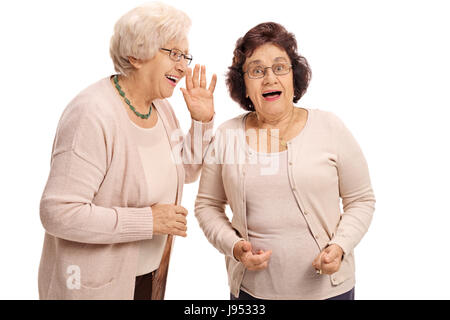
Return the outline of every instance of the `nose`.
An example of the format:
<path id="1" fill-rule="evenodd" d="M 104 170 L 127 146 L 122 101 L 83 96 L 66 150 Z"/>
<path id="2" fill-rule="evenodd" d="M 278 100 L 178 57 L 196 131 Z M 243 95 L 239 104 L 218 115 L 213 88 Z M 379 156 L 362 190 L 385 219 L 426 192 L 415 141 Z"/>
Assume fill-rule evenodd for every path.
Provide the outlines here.
<path id="1" fill-rule="evenodd" d="M 175 66 L 176 71 L 180 72 L 183 76 L 184 75 L 187 69 L 187 64 L 185 60 L 183 59 L 182 59 L 176 63 Z"/>
<path id="2" fill-rule="evenodd" d="M 278 79 L 276 75 L 274 73 L 271 67 L 267 67 L 269 68 L 265 69 L 264 80 L 264 84 L 270 84 L 277 83 Z"/>

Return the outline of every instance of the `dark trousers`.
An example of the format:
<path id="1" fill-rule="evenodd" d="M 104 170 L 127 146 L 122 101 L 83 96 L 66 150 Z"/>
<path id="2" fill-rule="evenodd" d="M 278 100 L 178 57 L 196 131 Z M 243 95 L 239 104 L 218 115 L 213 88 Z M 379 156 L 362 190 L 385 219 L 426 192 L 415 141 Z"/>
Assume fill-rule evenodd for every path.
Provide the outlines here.
<path id="1" fill-rule="evenodd" d="M 351 289 L 351 290 L 347 292 L 337 296 L 326 299 L 327 300 L 354 300 L 354 288 Z M 241 290 L 240 289 L 239 297 L 237 298 L 232 294 L 230 292 L 230 300 L 264 300 L 256 298 Z"/>
<path id="2" fill-rule="evenodd" d="M 153 282 L 154 272 L 153 272 L 139 276 L 136 277 L 134 296 L 134 300 L 151 300 L 152 294 L 152 288 Z"/>

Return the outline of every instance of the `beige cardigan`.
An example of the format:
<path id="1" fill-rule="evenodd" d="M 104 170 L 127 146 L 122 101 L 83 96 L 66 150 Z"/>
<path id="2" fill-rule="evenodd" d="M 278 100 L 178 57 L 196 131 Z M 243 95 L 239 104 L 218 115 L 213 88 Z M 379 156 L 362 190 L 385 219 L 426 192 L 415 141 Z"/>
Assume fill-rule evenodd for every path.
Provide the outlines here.
<path id="1" fill-rule="evenodd" d="M 40 217 L 46 232 L 39 271 L 39 299 L 133 299 L 139 246 L 137 240 L 152 239 L 153 224 L 146 179 L 137 149 L 129 133 L 132 124 L 121 101 L 108 77 L 90 86 L 74 98 L 67 107 L 61 117 L 53 145 L 50 174 L 40 204 Z M 177 165 L 178 186 L 176 205 L 181 202 L 183 184 L 195 181 L 200 173 L 203 150 L 209 144 L 213 122 L 203 124 L 194 120 L 187 136 L 180 135 L 179 124 L 171 107 L 166 100 L 156 100 L 154 104 L 167 133 Z M 193 146 L 199 144 L 201 150 L 193 157 Z"/>
<path id="2" fill-rule="evenodd" d="M 298 137 L 288 143 L 288 173 L 292 192 L 320 250 L 332 243 L 336 243 L 343 248 L 345 255 L 339 271 L 329 277 L 333 286 L 338 286 L 346 280 L 354 281 L 354 259 L 353 250 L 368 229 L 374 210 L 375 200 L 371 185 L 367 163 L 359 146 L 350 132 L 334 114 L 316 109 L 309 109 L 308 121 Z M 207 153 L 203 167 L 195 209 L 196 217 L 208 240 L 225 256 L 231 293 L 238 296 L 244 272 L 244 265 L 233 258 L 233 245 L 242 238 L 248 240 L 246 217 L 245 175 L 249 149 L 246 148 L 244 114 L 222 124 L 218 129 Z M 226 204 L 230 205 L 232 212 L 231 223 L 224 212 Z M 340 197 L 343 204 L 343 214 L 340 209 Z M 266 186 L 270 189 L 270 175 Z"/>

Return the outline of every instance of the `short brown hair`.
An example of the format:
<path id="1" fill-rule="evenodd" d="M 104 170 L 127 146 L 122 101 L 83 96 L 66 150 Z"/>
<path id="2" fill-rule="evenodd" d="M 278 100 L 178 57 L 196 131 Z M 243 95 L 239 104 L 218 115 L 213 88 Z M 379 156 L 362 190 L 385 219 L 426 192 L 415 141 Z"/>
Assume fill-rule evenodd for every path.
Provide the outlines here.
<path id="1" fill-rule="evenodd" d="M 250 111 L 255 111 L 254 106 L 251 100 L 246 97 L 246 90 L 243 75 L 242 67 L 245 62 L 246 58 L 250 57 L 257 48 L 264 44 L 269 43 L 273 44 L 285 50 L 291 61 L 293 73 L 294 87 L 294 95 L 293 102 L 295 103 L 303 96 L 307 89 L 311 76 L 311 70 L 306 59 L 297 53 L 297 43 L 294 34 L 288 32 L 282 25 L 272 22 L 266 22 L 258 25 L 249 30 L 243 37 L 237 40 L 232 63 L 226 75 L 226 83 L 232 99 L 240 104 L 243 109 Z"/>

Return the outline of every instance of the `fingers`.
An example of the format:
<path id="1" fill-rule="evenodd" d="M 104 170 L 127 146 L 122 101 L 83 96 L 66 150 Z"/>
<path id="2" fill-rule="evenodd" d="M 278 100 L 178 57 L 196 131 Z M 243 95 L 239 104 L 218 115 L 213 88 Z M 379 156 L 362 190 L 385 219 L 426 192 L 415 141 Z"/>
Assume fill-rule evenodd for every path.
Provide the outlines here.
<path id="1" fill-rule="evenodd" d="M 339 269 L 339 261 L 334 260 L 336 261 L 331 262 L 333 263 L 322 264 L 322 269 L 323 274 L 332 274 L 338 271 Z"/>
<path id="2" fill-rule="evenodd" d="M 189 90 L 200 87 L 201 88 L 206 89 L 207 84 L 206 73 L 206 66 L 202 65 L 203 66 L 196 64 L 194 68 L 192 74 L 192 69 L 188 68 L 186 72 L 186 89 L 180 88 L 184 96 L 187 94 Z M 207 90 L 213 93 L 215 89 L 217 81 L 217 75 L 213 74 L 210 84 Z"/>
<path id="3" fill-rule="evenodd" d="M 205 88 L 206 90 L 206 68 L 203 64 L 201 67 L 200 85 L 201 88 Z"/>
<path id="4" fill-rule="evenodd" d="M 245 252 L 251 252 L 252 248 L 252 246 L 250 242 L 246 241 L 244 241 L 244 243 L 242 245 L 242 251 Z"/>
<path id="5" fill-rule="evenodd" d="M 213 74 L 210 85 L 208 89 L 211 93 L 214 93 L 215 88 L 217 81 L 217 75 L 215 74 Z"/>
<path id="6" fill-rule="evenodd" d="M 272 252 L 271 250 L 265 252 L 261 250 L 259 250 L 257 254 L 252 254 L 254 253 L 248 252 L 246 253 L 243 259 L 244 265 L 245 265 L 247 269 L 254 271 L 255 270 L 261 270 L 267 268 Z"/>
<path id="7" fill-rule="evenodd" d="M 338 258 L 339 254 L 337 252 L 333 251 L 331 252 L 326 252 L 323 256 L 323 262 L 327 264 L 331 263 Z"/>
<path id="8" fill-rule="evenodd" d="M 182 236 L 183 237 L 187 237 L 187 232 L 186 234 L 187 228 L 187 221 L 186 217 L 188 213 L 187 209 L 183 207 L 178 205 L 174 205 L 175 215 L 176 213 L 175 222 L 173 226 L 174 229 L 172 231 L 174 235 Z"/>
<path id="9" fill-rule="evenodd" d="M 312 264 L 315 269 L 321 272 L 321 274 L 332 274 L 338 271 L 340 266 L 340 255 L 339 250 L 334 250 L 336 249 L 328 247 L 320 253 L 316 258 Z"/>
<path id="10" fill-rule="evenodd" d="M 179 230 L 179 231 L 186 232 L 187 230 L 187 225 L 185 223 L 179 222 L 175 222 L 173 227 Z"/>
<path id="11" fill-rule="evenodd" d="M 169 229 L 169 234 L 178 235 L 178 236 L 187 237 L 187 232 L 186 234 L 187 228 L 187 221 L 185 215 L 178 213 L 177 213 L 175 217 L 175 220 L 171 220 L 173 221 L 169 224 L 170 231 Z"/>
<path id="12" fill-rule="evenodd" d="M 187 229 L 187 221 L 186 217 L 188 212 L 184 207 L 176 205 L 170 204 L 157 204 L 152 206 L 153 224 L 153 233 L 158 235 L 163 234 L 170 234 L 185 237 L 188 235 L 186 233 Z"/>
<path id="13" fill-rule="evenodd" d="M 200 86 L 199 83 L 199 77 L 200 65 L 196 64 L 194 68 L 192 80 L 192 83 L 194 88 L 198 88 Z"/>
<path id="14" fill-rule="evenodd" d="M 186 73 L 185 79 L 186 83 L 186 88 L 187 90 L 191 90 L 193 88 L 192 75 L 192 70 L 191 68 L 187 68 Z M 183 93 L 185 92 L 182 89 Z"/>
<path id="15" fill-rule="evenodd" d="M 186 216 L 185 216 L 181 214 L 176 214 L 176 216 L 175 221 L 187 225 L 187 221 Z"/>
<path id="16" fill-rule="evenodd" d="M 315 259 L 313 262 L 313 267 L 318 270 L 321 270 L 322 266 L 321 267 L 322 261 L 322 257 L 325 252 L 323 250 Z"/>
<path id="17" fill-rule="evenodd" d="M 258 265 L 254 265 L 246 269 L 253 271 L 257 271 L 266 269 L 268 266 L 268 261 L 266 261 Z"/>
<path id="18" fill-rule="evenodd" d="M 181 230 L 176 228 L 175 228 L 170 232 L 167 234 L 171 234 L 175 236 L 187 237 L 187 235 L 186 231 Z"/>
<path id="19" fill-rule="evenodd" d="M 188 210 L 183 207 L 178 205 L 174 205 L 175 212 L 183 215 L 186 216 L 188 215 Z"/>

